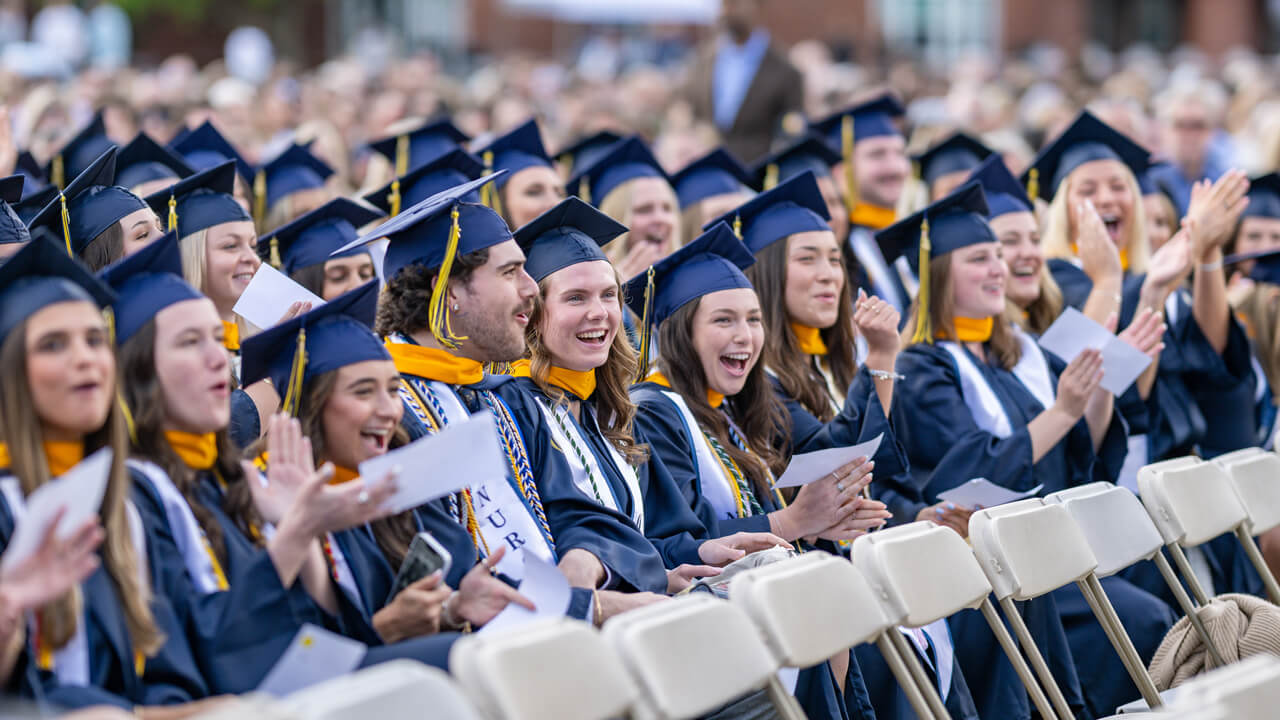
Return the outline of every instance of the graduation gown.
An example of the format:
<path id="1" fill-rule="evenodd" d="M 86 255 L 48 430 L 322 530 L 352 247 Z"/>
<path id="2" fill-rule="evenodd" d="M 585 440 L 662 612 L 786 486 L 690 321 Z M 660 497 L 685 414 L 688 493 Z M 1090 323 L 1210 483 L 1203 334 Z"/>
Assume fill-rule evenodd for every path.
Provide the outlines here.
<path id="1" fill-rule="evenodd" d="M 909 277 L 914 285 L 915 278 L 909 267 L 901 267 L 907 263 L 903 258 L 901 263 L 887 263 L 875 237 L 876 230 L 865 226 L 854 225 L 851 229 L 846 250 L 858 261 L 855 270 L 850 276 L 851 282 L 869 295 L 877 296 L 894 306 L 906 321 L 907 310 L 914 298 L 915 288 L 908 288 L 903 276 Z"/>
<path id="2" fill-rule="evenodd" d="M 98 705 L 108 705 L 130 710 L 136 705 L 166 705 L 192 701 L 209 695 L 209 691 L 183 634 L 175 611 L 166 598 L 157 593 L 150 604 L 157 628 L 165 635 L 165 641 L 155 655 L 146 659 L 142 671 L 138 672 L 124 611 L 115 585 L 103 563 L 81 585 L 83 609 L 80 619 L 85 641 L 85 669 L 88 675 L 80 681 L 69 680 L 58 671 L 60 653 L 55 650 L 53 671 L 37 668 L 35 650 L 30 637 L 15 667 L 12 685 L 19 693 L 49 707 L 75 709 Z M 0 552 L 9 545 L 14 528 L 14 513 L 6 498 L 0 495 Z M 150 546 L 145 549 L 147 559 L 153 557 L 157 549 Z M 0 477 L 13 478 L 5 471 Z"/>
<path id="3" fill-rule="evenodd" d="M 644 382 L 632 388 L 632 398 L 637 404 L 635 423 L 637 434 L 650 445 L 649 487 L 656 491 L 645 495 L 645 518 L 679 518 L 646 528 L 646 532 L 660 547 L 664 539 L 655 535 L 660 532 L 673 532 L 677 542 L 694 543 L 739 532 L 769 532 L 768 513 L 782 508 L 773 494 L 755 496 L 763 512 L 742 518 L 728 516 L 718 511 L 703 493 L 704 483 L 714 481 L 702 477 L 695 443 L 706 443 L 700 430 L 689 427 L 680 410 L 666 394 L 667 388 L 652 382 Z M 844 694 L 840 693 L 827 662 L 799 671 L 794 693 L 809 718 L 872 718 L 876 715 L 856 657 L 851 653 Z M 726 482 L 722 475 L 716 482 Z"/>

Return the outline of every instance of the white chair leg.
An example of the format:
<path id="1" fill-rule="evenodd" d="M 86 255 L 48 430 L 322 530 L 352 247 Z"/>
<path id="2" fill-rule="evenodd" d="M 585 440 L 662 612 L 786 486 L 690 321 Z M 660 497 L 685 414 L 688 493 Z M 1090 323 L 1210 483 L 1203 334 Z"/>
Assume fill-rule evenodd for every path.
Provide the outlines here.
<path id="1" fill-rule="evenodd" d="M 991 601 L 987 598 L 982 601 L 981 610 L 990 627 L 1007 657 L 1013 665 L 1029 696 L 1043 720 L 1058 720 L 1058 715 L 1054 712 L 1044 691 L 1036 681 L 1025 659 L 1019 651 Z M 1069 714 L 1065 720 L 1070 720 Z"/>
<path id="2" fill-rule="evenodd" d="M 1197 603 L 1201 606 L 1209 605 L 1210 599 L 1196 575 L 1181 546 L 1175 542 L 1166 546 L 1169 550 L 1175 565 L 1185 581 Z"/>
<path id="3" fill-rule="evenodd" d="M 1074 716 L 1062 692 L 1024 622 L 1011 597 L 1005 597 L 999 601 L 1008 621 L 1013 628 L 1016 636 L 1031 665 L 1060 717 L 1073 718 Z"/>
<path id="4" fill-rule="evenodd" d="M 1261 577 L 1270 600 L 1274 604 L 1280 605 L 1280 587 L 1265 561 L 1254 539 L 1245 528 L 1243 523 L 1234 530 L 1239 541 L 1244 548 L 1247 556 Z"/>
<path id="5" fill-rule="evenodd" d="M 1180 608 L 1202 640 L 1215 662 L 1215 667 L 1222 667 L 1226 665 L 1222 655 L 1214 643 L 1198 613 L 1198 608 L 1179 581 L 1168 561 L 1164 556 L 1163 551 L 1157 551 L 1152 559 L 1178 603 Z"/>

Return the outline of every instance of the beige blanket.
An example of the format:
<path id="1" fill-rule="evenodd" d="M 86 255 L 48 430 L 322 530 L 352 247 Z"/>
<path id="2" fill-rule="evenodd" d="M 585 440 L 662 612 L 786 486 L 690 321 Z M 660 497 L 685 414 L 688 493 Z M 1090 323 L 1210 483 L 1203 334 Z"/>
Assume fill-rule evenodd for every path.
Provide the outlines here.
<path id="1" fill-rule="evenodd" d="M 1213 642 L 1227 664 L 1262 652 L 1280 656 L 1280 608 L 1255 596 L 1240 594 L 1225 594 L 1217 597 L 1207 606 L 1200 609 L 1199 614 Z M 1156 686 L 1162 691 L 1176 686 L 1197 675 L 1215 668 L 1216 664 L 1187 618 L 1183 616 L 1170 630 L 1155 653 L 1150 666 L 1150 674 Z"/>

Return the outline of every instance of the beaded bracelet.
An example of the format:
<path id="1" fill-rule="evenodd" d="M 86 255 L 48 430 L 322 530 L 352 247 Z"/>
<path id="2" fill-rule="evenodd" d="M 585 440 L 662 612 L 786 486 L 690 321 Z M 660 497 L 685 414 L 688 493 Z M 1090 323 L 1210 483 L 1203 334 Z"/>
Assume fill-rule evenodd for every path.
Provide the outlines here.
<path id="1" fill-rule="evenodd" d="M 868 372 L 874 379 L 881 380 L 905 380 L 905 376 L 895 372 L 868 368 Z"/>

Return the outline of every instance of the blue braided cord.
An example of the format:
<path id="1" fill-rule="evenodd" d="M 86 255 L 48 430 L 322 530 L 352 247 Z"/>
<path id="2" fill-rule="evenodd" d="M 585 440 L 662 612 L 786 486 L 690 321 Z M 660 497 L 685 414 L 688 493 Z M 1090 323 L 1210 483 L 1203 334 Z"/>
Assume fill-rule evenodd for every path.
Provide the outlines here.
<path id="1" fill-rule="evenodd" d="M 491 391 L 479 391 L 495 415 L 499 432 L 521 494 L 526 504 L 538 522 L 547 542 L 554 552 L 554 542 L 550 527 L 544 511 L 527 456 L 522 435 L 506 404 Z"/>

